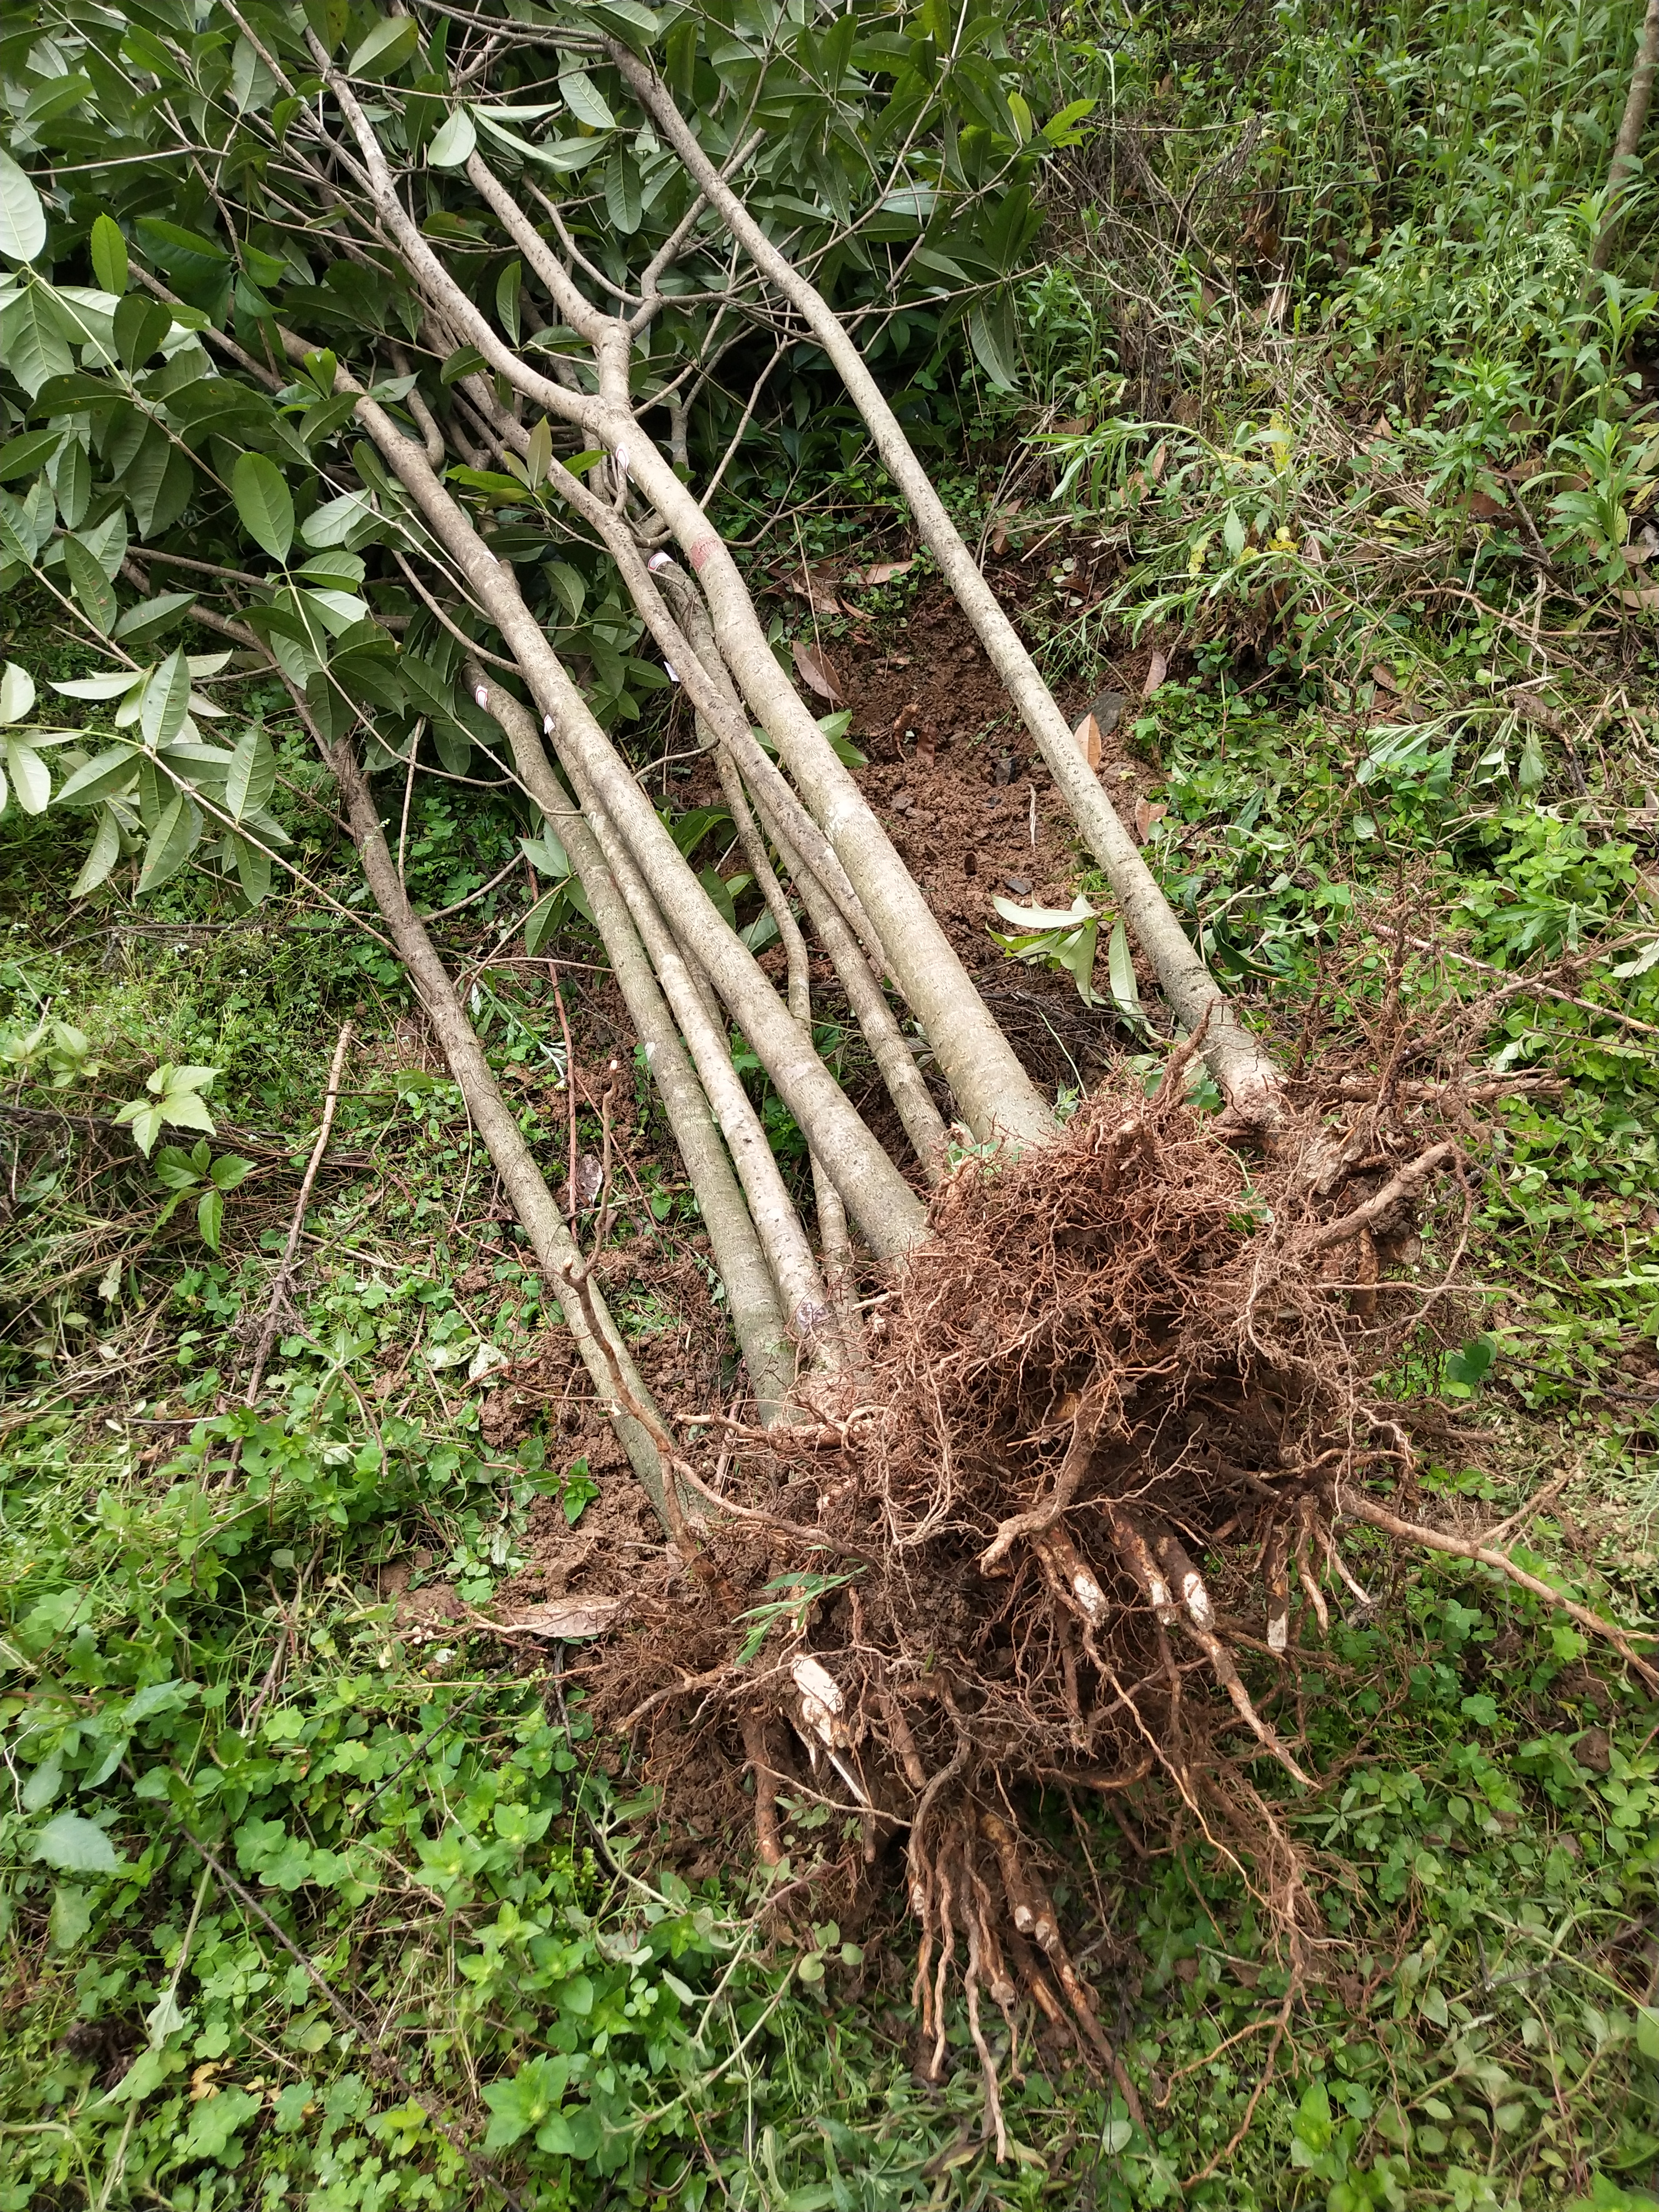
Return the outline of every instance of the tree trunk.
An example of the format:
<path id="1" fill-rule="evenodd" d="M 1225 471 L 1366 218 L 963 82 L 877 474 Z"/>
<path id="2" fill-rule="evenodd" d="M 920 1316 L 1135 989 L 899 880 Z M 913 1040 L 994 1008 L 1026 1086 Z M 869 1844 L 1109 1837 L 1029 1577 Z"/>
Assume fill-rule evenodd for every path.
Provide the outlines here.
<path id="1" fill-rule="evenodd" d="M 1189 1030 L 1208 1018 L 1203 1054 L 1239 1118 L 1269 1125 L 1279 1116 L 1282 1084 L 1264 1048 L 1239 1019 L 1188 939 L 1136 846 L 1077 745 L 1071 729 L 959 533 L 856 346 L 826 301 L 769 240 L 711 163 L 662 83 L 626 49 L 608 38 L 609 56 L 660 126 L 694 179 L 755 264 L 799 310 L 823 346 L 869 428 L 884 465 L 908 501 L 921 532 L 1051 771 L 1087 843 L 1109 878 L 1127 929 L 1151 959 L 1167 1000 Z"/>

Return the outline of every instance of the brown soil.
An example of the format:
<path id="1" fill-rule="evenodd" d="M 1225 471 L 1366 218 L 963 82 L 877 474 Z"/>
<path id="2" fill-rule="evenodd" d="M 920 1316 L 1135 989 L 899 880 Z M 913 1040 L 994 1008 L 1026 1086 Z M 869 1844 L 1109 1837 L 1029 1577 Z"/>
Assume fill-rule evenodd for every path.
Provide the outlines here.
<path id="1" fill-rule="evenodd" d="M 909 613 L 874 631 L 840 612 L 822 623 L 821 652 L 853 714 L 848 736 L 868 757 L 857 779 L 955 946 L 1035 1079 L 1050 1090 L 1091 1085 L 1133 1042 L 1109 1008 L 1085 1007 L 1069 976 L 1012 962 L 993 941 L 990 930 L 1005 927 L 992 902 L 999 895 L 1024 905 L 1069 906 L 1087 859 L 1049 773 L 950 592 L 938 582 L 925 587 Z M 1156 799 L 1163 781 L 1156 763 L 1132 749 L 1133 721 L 1155 650 L 1145 641 L 1101 661 L 1093 685 L 1060 685 L 1058 702 L 1075 726 L 1094 705 L 1103 732 L 1100 778 L 1127 823 L 1134 823 L 1137 801 Z M 1062 557 L 1077 560 L 1068 611 L 1098 596 L 1110 580 L 1109 560 L 1087 539 L 1046 547 L 1028 564 L 1014 551 L 988 567 L 989 579 L 1018 626 L 1031 631 L 1036 605 L 1056 596 L 1049 570 Z M 900 1164 L 908 1165 L 906 1145 L 878 1082 L 861 1087 L 856 1078 L 848 1085 L 855 1103 Z M 700 762 L 675 794 L 680 805 L 721 804 L 713 771 Z M 841 992 L 826 963 L 814 969 L 815 1006 L 829 1016 L 841 1012 Z M 1138 977 L 1144 1002 L 1157 1005 L 1156 981 L 1143 968 Z M 782 954 L 775 945 L 762 962 L 781 981 Z M 711 842 L 697 857 L 705 865 L 717 857 Z"/>

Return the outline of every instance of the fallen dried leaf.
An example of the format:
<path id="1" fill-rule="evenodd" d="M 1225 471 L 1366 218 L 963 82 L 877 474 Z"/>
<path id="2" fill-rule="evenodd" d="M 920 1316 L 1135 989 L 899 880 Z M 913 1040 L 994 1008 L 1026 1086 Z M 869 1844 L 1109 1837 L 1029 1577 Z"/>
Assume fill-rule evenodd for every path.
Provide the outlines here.
<path id="1" fill-rule="evenodd" d="M 595 1595 L 545 1601 L 519 1607 L 497 1622 L 478 1624 L 491 1626 L 505 1635 L 534 1635 L 567 1640 L 586 1639 L 599 1636 L 611 1626 L 623 1606 L 623 1600 L 618 1596 Z"/>
<path id="2" fill-rule="evenodd" d="M 598 1198 L 604 1182 L 603 1165 L 599 1157 L 591 1153 L 583 1153 L 579 1158 L 576 1170 L 574 1194 L 576 1207 L 580 1210 L 591 1206 Z"/>
<path id="3" fill-rule="evenodd" d="M 1555 734 L 1561 734 L 1563 725 L 1559 714 L 1534 693 L 1524 689 L 1510 692 L 1509 702 L 1522 718 L 1533 721 Z"/>
<path id="4" fill-rule="evenodd" d="M 1471 518 L 1479 520 L 1493 520 L 1506 517 L 1510 512 L 1506 503 L 1479 490 L 1470 493 L 1466 504 L 1466 511 Z"/>
<path id="5" fill-rule="evenodd" d="M 1151 802 L 1142 798 L 1137 800 L 1133 819 L 1136 837 L 1139 842 L 1145 843 L 1152 830 L 1168 812 L 1167 803 Z"/>
<path id="6" fill-rule="evenodd" d="M 1378 663 L 1373 666 L 1370 672 L 1374 682 L 1380 689 L 1396 694 L 1401 688 L 1398 681 L 1393 672 L 1385 664 Z"/>
<path id="7" fill-rule="evenodd" d="M 814 693 L 835 704 L 843 703 L 844 696 L 839 680 L 822 648 L 811 647 L 798 640 L 793 647 L 793 659 L 801 679 Z"/>
<path id="8" fill-rule="evenodd" d="M 1075 740 L 1091 770 L 1098 770 L 1102 755 L 1102 734 L 1095 715 L 1089 712 L 1073 732 Z"/>
<path id="9" fill-rule="evenodd" d="M 787 587 L 793 594 L 805 599 L 818 613 L 832 613 L 839 611 L 837 587 L 842 580 L 842 572 L 835 568 L 806 567 L 791 574 L 787 580 Z M 847 580 L 855 583 L 858 580 L 856 571 L 850 573 Z"/>
<path id="10" fill-rule="evenodd" d="M 1000 557 L 1007 551 L 1009 544 L 1009 534 L 1006 525 L 999 521 L 993 529 L 989 542 L 990 551 Z"/>
<path id="11" fill-rule="evenodd" d="M 1142 688 L 1142 697 L 1150 697 L 1159 689 L 1167 676 L 1169 665 L 1168 656 L 1161 651 L 1154 651 L 1149 662 Z"/>
<path id="12" fill-rule="evenodd" d="M 1638 610 L 1659 610 L 1659 586 L 1650 586 L 1639 588 L 1626 587 L 1619 594 L 1621 604 L 1629 608 Z"/>
<path id="13" fill-rule="evenodd" d="M 915 564 L 913 557 L 903 560 L 876 563 L 863 572 L 862 580 L 866 587 L 877 587 L 908 573 Z M 849 581 L 858 580 L 855 577 L 850 577 Z"/>

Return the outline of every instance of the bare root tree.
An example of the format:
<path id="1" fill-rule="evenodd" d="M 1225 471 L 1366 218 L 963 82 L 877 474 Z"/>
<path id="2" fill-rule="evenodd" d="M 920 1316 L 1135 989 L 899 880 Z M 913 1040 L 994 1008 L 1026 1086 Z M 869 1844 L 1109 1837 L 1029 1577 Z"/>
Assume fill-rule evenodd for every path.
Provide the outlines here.
<path id="1" fill-rule="evenodd" d="M 828 1804 L 851 1826 L 845 1880 L 901 1838 L 920 1935 L 916 1990 L 938 2068 L 954 1957 L 994 2118 L 998 2088 L 979 2008 L 1030 1998 L 1097 2065 L 1115 2065 L 1011 1792 L 1042 1783 L 1185 1812 L 1252 1868 L 1293 1947 L 1307 1935 L 1298 1851 L 1249 1770 L 1308 1779 L 1276 1695 L 1301 1619 L 1368 1603 L 1366 1543 L 1436 1540 L 1373 1493 L 1409 1481 L 1410 1440 L 1367 1389 L 1441 1291 L 1388 1279 L 1387 1240 L 1455 1182 L 1461 1126 L 1437 1133 L 1371 1086 L 1329 1164 L 1335 1092 L 1294 1089 L 1208 975 L 908 441 L 872 364 L 895 315 L 955 325 L 994 381 L 1017 373 L 1010 290 L 1037 223 L 1032 189 L 1076 122 L 1042 73 L 1043 9 L 1013 0 L 944 13 L 894 0 L 665 21 L 631 0 L 502 10 L 214 5 L 191 24 L 22 0 L 61 88 L 0 166 L 6 443 L 0 554 L 104 648 L 106 672 L 54 688 L 89 711 L 73 730 L 43 725 L 26 672 L 7 671 L 8 760 L 21 804 L 87 809 L 94 830 L 74 901 L 129 869 L 141 896 L 194 864 L 256 904 L 294 861 L 272 805 L 276 757 L 257 724 L 215 743 L 227 669 L 274 671 L 338 793 L 377 909 L 637 1472 L 695 1577 L 709 1668 L 662 1622 L 614 1646 L 606 1694 L 669 1775 L 690 1715 L 751 1771 L 759 1852 L 786 1849 L 780 1789 Z M 715 498 L 781 364 L 808 347 L 830 365 L 1042 753 L 1183 1033 L 1152 1104 L 1107 1092 L 1060 1129 L 826 730 L 780 664 Z M 749 1401 L 717 1420 L 729 1474 L 719 1488 L 696 1419 L 653 1404 L 420 918 L 386 822 L 423 774 L 464 777 L 477 756 L 524 798 L 544 881 L 526 931 L 578 890 L 618 982 L 702 1212 L 744 1361 Z M 693 869 L 618 732 L 676 682 L 786 956 L 781 992 Z M 911 1152 L 901 1167 L 854 1106 L 813 1042 L 812 949 L 838 979 Z M 808 1146 L 816 1246 L 732 1059 L 738 1030 Z M 779 1577 L 794 1593 L 754 1664 L 738 1665 L 732 1617 Z M 1227 1097 L 1225 1129 L 1198 1121 L 1182 1101 L 1197 1055 Z M 924 1045 L 949 1097 L 942 1112 L 912 1049 Z"/>

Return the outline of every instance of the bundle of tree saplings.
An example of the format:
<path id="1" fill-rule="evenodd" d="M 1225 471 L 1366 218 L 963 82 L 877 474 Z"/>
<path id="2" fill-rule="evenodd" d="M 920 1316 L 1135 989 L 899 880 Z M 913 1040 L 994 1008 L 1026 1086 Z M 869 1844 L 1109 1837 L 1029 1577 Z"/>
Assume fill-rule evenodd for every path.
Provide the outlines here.
<path id="1" fill-rule="evenodd" d="M 914 452 L 882 383 L 899 323 L 962 337 L 994 384 L 1018 376 L 1011 285 L 1040 221 L 1036 195 L 1083 119 L 1045 72 L 1047 10 L 1031 0 L 652 9 L 634 0 L 416 5 L 19 2 L 4 32 L 15 102 L 0 165 L 5 581 L 32 575 L 101 657 L 98 673 L 51 686 L 6 672 L 7 758 L 20 804 L 83 810 L 90 846 L 65 903 L 154 892 L 189 865 L 251 904 L 297 868 L 276 813 L 270 734 L 237 713 L 230 679 L 271 670 L 335 783 L 379 916 L 704 1611 L 724 1631 L 778 1545 L 803 1594 L 738 1699 L 763 1853 L 778 1850 L 774 1790 L 801 1762 L 869 1838 L 904 1823 L 928 2020 L 939 2026 L 951 1942 L 965 1940 L 970 2014 L 1023 1986 L 1094 2047 L 1101 2040 L 1006 1793 L 1050 1771 L 1114 1791 L 1153 1778 L 1238 1825 L 1251 1796 L 1216 1716 L 1294 1774 L 1295 1753 L 1244 1683 L 1242 1653 L 1282 1656 L 1289 1586 L 1352 1588 L 1340 1523 L 1379 1517 L 1367 1488 L 1388 1466 L 1340 1352 L 1344 1304 L 1319 1257 L 1370 1232 L 1306 1218 L 1282 1076 L 1209 976 Z M 1063 1131 L 999 1028 L 825 726 L 788 677 L 715 514 L 732 458 L 800 368 L 835 377 L 1038 746 L 1186 1042 L 1152 1108 L 1098 1102 Z M 401 832 L 416 783 L 483 767 L 523 794 L 544 881 L 524 921 L 533 951 L 579 895 L 626 1000 L 708 1229 L 744 1364 L 740 1452 L 719 1486 L 647 1391 L 404 881 Z M 655 693 L 679 685 L 787 956 L 781 991 L 699 878 L 623 741 Z M 853 1106 L 813 1042 L 812 950 L 836 974 L 910 1148 L 900 1165 Z M 739 1031 L 809 1146 L 817 1236 L 810 1234 L 732 1058 Z M 1248 1631 L 1226 1615 L 1205 1553 L 1233 1535 L 1256 1544 L 1266 1616 Z M 1199 1054 L 1225 1097 L 1224 1125 L 1189 1120 L 1177 1063 Z"/>

